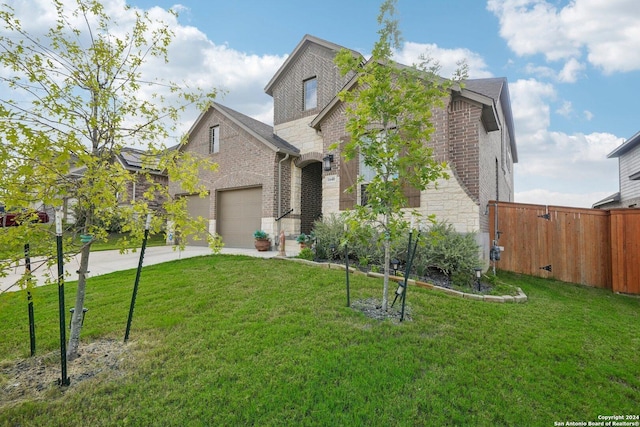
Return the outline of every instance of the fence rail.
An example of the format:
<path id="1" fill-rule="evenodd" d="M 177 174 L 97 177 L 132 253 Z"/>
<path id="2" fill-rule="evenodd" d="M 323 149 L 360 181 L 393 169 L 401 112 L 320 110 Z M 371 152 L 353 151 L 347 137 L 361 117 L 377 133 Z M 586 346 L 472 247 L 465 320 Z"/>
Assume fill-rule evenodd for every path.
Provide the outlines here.
<path id="1" fill-rule="evenodd" d="M 501 269 L 540 277 L 544 277 L 632 294 L 640 294 L 640 209 L 624 209 L 604 210 L 499 202 L 490 202 L 491 236 L 499 236 L 496 243 L 504 249 L 496 266 Z"/>

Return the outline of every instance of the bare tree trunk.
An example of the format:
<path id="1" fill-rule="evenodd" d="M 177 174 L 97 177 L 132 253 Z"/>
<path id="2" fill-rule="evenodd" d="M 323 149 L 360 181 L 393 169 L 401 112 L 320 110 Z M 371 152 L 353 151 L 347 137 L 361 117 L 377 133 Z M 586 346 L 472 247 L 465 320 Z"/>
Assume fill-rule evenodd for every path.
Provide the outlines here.
<path id="1" fill-rule="evenodd" d="M 67 357 L 69 361 L 76 359 L 79 355 L 79 341 L 82 324 L 84 303 L 86 291 L 86 276 L 88 272 L 88 268 L 90 251 L 90 244 L 86 244 L 83 248 L 81 252 L 80 266 L 78 272 L 78 283 L 75 306 L 71 321 L 71 328 L 67 350 Z"/>
<path id="2" fill-rule="evenodd" d="M 386 312 L 387 311 L 388 301 L 389 276 L 390 274 L 390 229 L 390 219 L 389 215 L 385 215 L 384 220 L 384 228 L 385 232 L 384 245 L 384 270 L 383 289 L 382 310 Z"/>
<path id="3" fill-rule="evenodd" d="M 389 276 L 390 274 L 390 240 L 387 238 L 385 238 L 384 245 L 384 272 L 383 289 L 382 310 L 386 312 L 387 311 L 388 301 Z"/>

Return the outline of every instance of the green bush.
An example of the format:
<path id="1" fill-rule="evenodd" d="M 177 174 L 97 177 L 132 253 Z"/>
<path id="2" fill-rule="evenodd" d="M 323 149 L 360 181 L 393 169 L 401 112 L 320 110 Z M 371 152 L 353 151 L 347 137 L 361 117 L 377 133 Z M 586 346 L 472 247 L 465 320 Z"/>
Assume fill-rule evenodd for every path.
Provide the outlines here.
<path id="1" fill-rule="evenodd" d="M 452 225 L 440 222 L 433 225 L 422 237 L 425 244 L 420 246 L 416 253 L 414 264 L 416 272 L 426 272 L 432 269 L 436 269 L 450 277 L 456 276 L 456 281 L 463 280 L 462 277 L 472 275 L 479 262 L 479 249 L 475 239 L 475 233 L 460 233 L 455 230 Z"/>
<path id="2" fill-rule="evenodd" d="M 421 234 L 412 267 L 412 274 L 426 276 L 435 270 L 449 277 L 454 284 L 468 285 L 474 281 L 474 269 L 479 263 L 479 250 L 475 238 L 475 233 L 459 233 L 451 225 L 444 222 L 438 222 Z M 384 250 L 378 239 L 379 231 L 369 224 L 358 224 L 354 230 L 352 227 L 348 243 L 349 257 L 362 267 L 382 271 L 384 267 Z M 322 259 L 331 259 L 331 246 L 335 248 L 335 259 L 344 259 L 344 218 L 336 215 L 332 215 L 314 223 L 314 232 L 317 239 L 317 258 Z M 404 266 L 408 261 L 408 239 L 409 235 L 408 230 L 392 242 L 390 255 L 391 259 L 398 259 Z M 416 241 L 412 240 L 412 248 Z M 413 239 L 418 234 L 414 232 Z"/>
<path id="3" fill-rule="evenodd" d="M 306 247 L 302 249 L 298 255 L 297 258 L 299 258 L 307 260 L 313 260 L 314 258 L 314 254 L 310 247 Z"/>
<path id="4" fill-rule="evenodd" d="M 364 267 L 372 265 L 382 265 L 384 258 L 383 248 L 377 244 L 378 232 L 372 226 L 365 224 L 359 224 L 351 230 L 349 241 L 348 243 L 350 256 Z"/>
<path id="5" fill-rule="evenodd" d="M 332 214 L 319 220 L 314 223 L 313 234 L 316 240 L 316 251 L 318 259 L 331 259 L 334 257 L 338 259 L 344 259 L 344 254 L 341 245 L 344 235 L 344 219 L 338 215 Z M 331 248 L 334 248 L 333 255 Z"/>

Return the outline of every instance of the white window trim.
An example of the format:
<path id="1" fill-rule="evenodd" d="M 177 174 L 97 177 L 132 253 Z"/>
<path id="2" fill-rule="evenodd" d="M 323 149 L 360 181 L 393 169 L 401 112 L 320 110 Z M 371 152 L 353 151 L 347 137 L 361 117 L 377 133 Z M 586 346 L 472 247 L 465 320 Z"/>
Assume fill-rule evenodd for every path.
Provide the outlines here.
<path id="1" fill-rule="evenodd" d="M 214 154 L 219 152 L 220 145 L 219 142 L 219 125 L 214 125 L 216 126 L 211 126 L 209 129 L 209 154 Z"/>
<path id="2" fill-rule="evenodd" d="M 318 104 L 318 82 L 317 77 L 312 77 L 303 81 L 303 110 L 306 111 L 311 110 L 317 108 Z M 311 82 L 315 82 L 312 102 L 308 102 L 308 84 Z"/>

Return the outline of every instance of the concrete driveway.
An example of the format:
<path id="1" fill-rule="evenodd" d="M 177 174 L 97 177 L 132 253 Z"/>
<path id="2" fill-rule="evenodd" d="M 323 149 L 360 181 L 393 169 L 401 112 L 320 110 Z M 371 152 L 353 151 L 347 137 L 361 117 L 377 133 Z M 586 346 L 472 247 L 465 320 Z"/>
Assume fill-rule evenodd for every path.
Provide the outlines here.
<path id="1" fill-rule="evenodd" d="M 116 250 L 110 251 L 100 251 L 92 252 L 89 261 L 89 277 L 101 275 L 113 272 L 137 268 L 139 261 L 140 251 L 121 254 Z M 148 247 L 145 252 L 143 266 L 161 263 L 180 259 L 214 254 L 209 247 L 187 246 L 183 251 L 173 246 L 160 246 L 158 247 Z M 57 264 L 49 267 L 40 259 L 33 257 L 31 266 L 37 286 L 45 284 L 46 276 L 57 277 Z M 20 266 L 12 267 L 6 277 L 0 278 L 0 293 L 7 291 L 16 291 L 21 289 L 15 284 L 24 273 L 24 262 Z M 223 248 L 221 254 L 244 255 L 266 258 L 271 258 L 279 255 L 277 251 L 258 252 L 254 249 L 245 249 Z M 79 267 L 79 254 L 65 264 L 65 282 L 75 281 L 78 277 L 76 272 Z M 297 248 L 287 251 L 287 256 L 295 256 L 298 252 Z"/>

